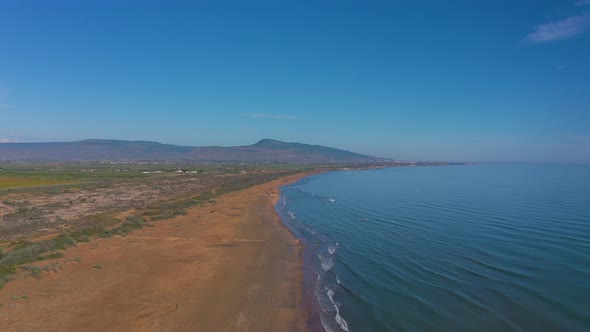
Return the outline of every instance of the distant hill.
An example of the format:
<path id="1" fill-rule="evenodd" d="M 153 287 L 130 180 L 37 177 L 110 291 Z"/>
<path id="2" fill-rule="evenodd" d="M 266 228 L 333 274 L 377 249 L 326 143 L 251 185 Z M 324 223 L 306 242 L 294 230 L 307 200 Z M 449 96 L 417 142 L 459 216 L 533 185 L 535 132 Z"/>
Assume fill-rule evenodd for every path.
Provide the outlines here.
<path id="1" fill-rule="evenodd" d="M 306 163 L 338 163 L 377 162 L 383 159 L 323 146 L 297 143 L 290 143 L 269 139 L 263 139 L 253 145 L 230 147 L 207 146 L 202 147 L 179 146 L 147 141 L 134 141 L 90 139 L 73 142 L 47 143 L 6 143 L 0 144 L 0 161 L 92 161 L 99 160 L 140 161 L 144 160 L 159 161 L 246 162 Z"/>

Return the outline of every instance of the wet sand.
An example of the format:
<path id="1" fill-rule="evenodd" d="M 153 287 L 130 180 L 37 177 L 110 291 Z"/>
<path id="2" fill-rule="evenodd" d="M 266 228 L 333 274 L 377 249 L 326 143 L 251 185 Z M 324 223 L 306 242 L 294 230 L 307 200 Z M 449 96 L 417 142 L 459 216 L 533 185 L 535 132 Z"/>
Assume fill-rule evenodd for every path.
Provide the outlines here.
<path id="1" fill-rule="evenodd" d="M 58 262 L 62 269 L 56 272 L 44 272 L 40 280 L 20 278 L 7 284 L 0 292 L 0 331 L 7 331 L 285 331 L 307 331 L 305 313 L 301 302 L 302 272 L 301 266 L 302 246 L 280 222 L 274 210 L 274 205 L 279 195 L 278 187 L 291 183 L 307 174 L 289 176 L 241 191 L 225 194 L 206 206 L 188 209 L 188 215 L 151 223 L 155 226 L 132 232 L 129 236 L 94 240 L 63 251 L 65 256 L 59 260 L 38 262 L 38 267 Z M 28 299 L 13 299 L 26 295 Z"/>

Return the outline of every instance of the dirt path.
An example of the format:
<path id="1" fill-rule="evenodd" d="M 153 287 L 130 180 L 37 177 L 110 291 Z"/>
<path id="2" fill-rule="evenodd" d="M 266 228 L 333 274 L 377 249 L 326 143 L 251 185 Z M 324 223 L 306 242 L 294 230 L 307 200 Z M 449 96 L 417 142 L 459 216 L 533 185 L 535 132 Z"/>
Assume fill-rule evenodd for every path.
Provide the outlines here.
<path id="1" fill-rule="evenodd" d="M 302 175 L 294 175 L 238 192 L 226 194 L 207 206 L 190 209 L 188 214 L 171 220 L 155 222 L 155 226 L 136 231 L 123 238 L 100 239 L 65 250 L 65 257 L 57 260 L 63 269 L 57 272 L 45 272 L 39 281 L 33 278 L 17 280 L 9 283 L 0 292 L 0 331 L 7 331 L 234 331 L 305 331 L 305 319 L 301 304 L 301 290 L 300 245 L 279 222 L 273 206 L 278 196 L 278 186 L 293 182 Z M 53 262 L 47 261 L 36 265 L 47 265 Z"/>

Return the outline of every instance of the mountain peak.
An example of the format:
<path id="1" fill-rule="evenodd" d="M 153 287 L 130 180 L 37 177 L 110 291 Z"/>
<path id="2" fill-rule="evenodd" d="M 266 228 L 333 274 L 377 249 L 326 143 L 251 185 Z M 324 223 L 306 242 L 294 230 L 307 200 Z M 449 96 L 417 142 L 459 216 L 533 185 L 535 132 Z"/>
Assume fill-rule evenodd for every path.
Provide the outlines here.
<path id="1" fill-rule="evenodd" d="M 280 141 L 272 139 L 265 138 L 263 139 L 262 139 L 255 144 L 253 145 L 255 146 L 268 145 L 272 145 L 285 144 L 285 142 Z"/>
<path id="2" fill-rule="evenodd" d="M 379 161 L 380 159 L 343 150 L 323 146 L 281 141 L 265 138 L 252 145 L 232 147 L 198 147 L 163 144 L 157 142 L 91 139 L 68 143 L 18 144 L 7 143 L 0 145 L 0 161 L 7 160 L 59 160 L 63 161 L 72 160 L 145 160 L 237 162 L 316 163 L 333 163 Z"/>

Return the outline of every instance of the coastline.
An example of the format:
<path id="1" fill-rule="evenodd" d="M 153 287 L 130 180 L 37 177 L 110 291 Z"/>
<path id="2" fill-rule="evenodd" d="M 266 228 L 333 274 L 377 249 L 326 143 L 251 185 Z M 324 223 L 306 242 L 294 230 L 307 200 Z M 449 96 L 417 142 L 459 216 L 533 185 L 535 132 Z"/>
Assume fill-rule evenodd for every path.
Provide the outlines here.
<path id="1" fill-rule="evenodd" d="M 302 240 L 295 234 L 294 230 L 290 228 L 286 220 L 281 216 L 279 208 L 279 200 L 283 197 L 282 188 L 293 185 L 309 177 L 332 172 L 336 170 L 322 170 L 303 173 L 296 180 L 284 184 L 278 187 L 278 194 L 273 204 L 278 223 L 289 233 L 291 237 L 297 241 L 299 248 L 298 258 L 299 262 L 299 284 L 300 304 L 305 316 L 305 330 L 311 332 L 324 332 L 325 330 L 321 323 L 320 308 L 314 293 L 313 284 L 313 273 L 310 267 L 304 263 L 311 259 L 308 256 L 312 254 L 311 250 L 308 250 Z"/>
<path id="2" fill-rule="evenodd" d="M 274 204 L 275 211 L 280 224 L 299 243 L 300 249 L 299 258 L 300 284 L 301 304 L 305 314 L 306 322 L 306 330 L 312 332 L 324 332 L 325 328 L 322 323 L 321 310 L 318 300 L 315 294 L 314 286 L 316 282 L 315 277 L 316 275 L 311 266 L 313 251 L 305 245 L 304 241 L 296 235 L 296 230 L 291 228 L 294 226 L 289 223 L 288 216 L 281 214 L 281 207 L 279 207 L 279 200 L 284 197 L 282 188 L 293 185 L 307 178 L 318 175 L 343 170 L 324 170 L 305 173 L 300 177 L 294 181 L 283 185 L 279 187 L 279 195 Z"/>
<path id="3" fill-rule="evenodd" d="M 314 330 L 308 324 L 310 313 L 303 298 L 303 245 L 280 219 L 274 208 L 280 196 L 280 187 L 294 183 L 305 177 L 322 172 L 307 172 L 288 176 L 249 188 L 219 196 L 214 203 L 189 209 L 188 214 L 170 220 L 153 223 L 153 227 L 131 233 L 127 236 L 95 240 L 64 250 L 64 258 L 56 261 L 65 262 L 59 271 L 46 273 L 39 279 L 22 279 L 11 282 L 0 293 L 0 329 L 7 331 L 40 330 L 98 330 L 186 331 L 191 330 L 214 331 L 303 331 Z M 10 300 L 16 296 L 23 296 L 23 301 Z"/>

